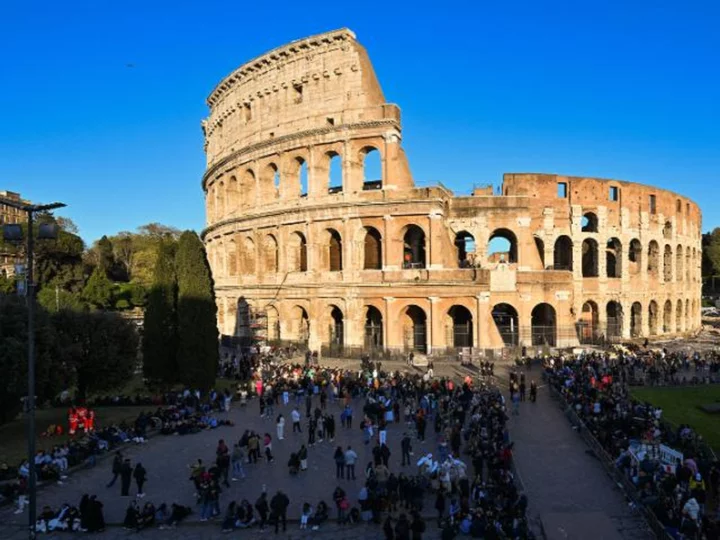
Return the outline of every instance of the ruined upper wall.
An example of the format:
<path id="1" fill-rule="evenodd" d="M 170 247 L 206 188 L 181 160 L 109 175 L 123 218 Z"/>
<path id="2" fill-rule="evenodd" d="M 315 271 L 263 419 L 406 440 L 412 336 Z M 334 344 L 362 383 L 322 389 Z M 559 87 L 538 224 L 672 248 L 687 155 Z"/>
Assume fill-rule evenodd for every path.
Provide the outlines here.
<path id="1" fill-rule="evenodd" d="M 369 120 L 385 118 L 389 114 L 383 107 L 385 100 L 366 51 L 355 39 L 355 35 L 346 28 L 298 40 L 273 50 L 243 65 L 223 80 L 208 97 L 207 102 L 211 110 L 209 116 L 203 123 L 208 165 L 229 152 L 271 139 L 306 131 L 350 124 Z"/>

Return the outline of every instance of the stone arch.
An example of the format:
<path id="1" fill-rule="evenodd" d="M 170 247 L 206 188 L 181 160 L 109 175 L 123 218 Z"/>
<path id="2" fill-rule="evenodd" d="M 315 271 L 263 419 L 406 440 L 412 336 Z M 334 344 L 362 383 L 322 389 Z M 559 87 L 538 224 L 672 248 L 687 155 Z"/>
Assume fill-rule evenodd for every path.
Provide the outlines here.
<path id="1" fill-rule="evenodd" d="M 586 238 L 582 244 L 582 277 L 598 277 L 599 272 L 598 255 L 598 244 L 596 240 L 592 238 Z"/>
<path id="2" fill-rule="evenodd" d="M 307 344 L 310 333 L 310 321 L 308 313 L 304 307 L 295 304 L 290 310 L 290 340 Z"/>
<path id="3" fill-rule="evenodd" d="M 678 244 L 676 248 L 676 281 L 683 281 L 684 277 L 683 262 L 683 249 L 681 244 Z"/>
<path id="4" fill-rule="evenodd" d="M 672 253 L 672 249 L 670 245 L 666 244 L 664 248 L 663 259 L 663 280 L 667 283 L 672 281 L 672 260 L 673 256 Z"/>
<path id="5" fill-rule="evenodd" d="M 557 322 L 556 311 L 554 307 L 547 303 L 540 303 L 534 307 L 531 313 L 531 342 L 533 346 L 544 345 L 555 347 L 557 340 Z"/>
<path id="6" fill-rule="evenodd" d="M 403 332 L 403 340 L 406 350 L 411 350 L 418 351 L 423 353 L 427 353 L 427 316 L 424 310 L 420 307 L 413 304 L 406 307 L 402 312 L 401 321 Z"/>
<path id="7" fill-rule="evenodd" d="M 208 222 L 214 222 L 216 219 L 216 212 L 215 189 L 215 185 L 209 185 L 206 191 L 206 209 L 208 220 Z"/>
<path id="8" fill-rule="evenodd" d="M 227 275 L 233 277 L 238 276 L 238 254 L 237 247 L 236 243 L 234 239 L 230 239 L 226 244 L 226 255 Z"/>
<path id="9" fill-rule="evenodd" d="M 692 330 L 693 326 L 690 320 L 691 315 L 690 312 L 690 303 L 689 299 L 685 299 L 685 326 L 686 331 Z"/>
<path id="10" fill-rule="evenodd" d="M 594 233 L 598 232 L 599 221 L 597 215 L 593 212 L 586 212 L 583 216 L 581 222 L 581 232 L 587 232 Z"/>
<path id="11" fill-rule="evenodd" d="M 653 277 L 659 277 L 659 271 L 660 265 L 659 256 L 659 245 L 655 240 L 651 240 L 648 245 L 648 267 L 647 265 L 648 274 Z"/>
<path id="12" fill-rule="evenodd" d="M 281 341 L 280 317 L 277 308 L 271 305 L 266 307 L 265 312 L 266 312 L 267 328 L 267 341 L 271 343 Z"/>
<path id="13" fill-rule="evenodd" d="M 580 319 L 578 323 L 578 336 L 580 343 L 595 343 L 599 332 L 599 309 L 597 303 L 591 300 L 589 300 L 584 303 L 582 307 Z"/>
<path id="14" fill-rule="evenodd" d="M 375 350 L 380 350 L 384 348 L 383 316 L 381 312 L 377 307 L 370 305 L 366 306 L 365 321 L 365 337 L 364 341 L 366 349 Z"/>
<path id="15" fill-rule="evenodd" d="M 359 160 L 362 165 L 363 187 L 363 191 L 378 190 L 383 188 L 383 172 L 381 152 L 376 148 L 372 146 L 366 146 L 360 150 L 359 156 Z"/>
<path id="16" fill-rule="evenodd" d="M 502 339 L 505 346 L 518 346 L 519 342 L 519 318 L 518 313 L 515 307 L 507 303 L 502 303 L 495 305 L 492 309 L 492 314 L 493 320 Z"/>
<path id="17" fill-rule="evenodd" d="M 369 226 L 364 228 L 365 232 L 364 241 L 364 259 L 363 268 L 368 269 L 377 270 L 382 269 L 382 238 L 380 232 L 374 227 Z"/>
<path id="18" fill-rule="evenodd" d="M 556 240 L 554 246 L 554 264 L 553 268 L 556 270 L 566 270 L 573 271 L 573 243 L 571 238 L 566 235 L 561 235 Z"/>
<path id="19" fill-rule="evenodd" d="M 240 196 L 238 182 L 237 177 L 233 175 L 229 178 L 227 186 L 226 207 L 226 212 L 229 214 L 233 214 L 237 212 L 239 208 L 240 204 Z"/>
<path id="20" fill-rule="evenodd" d="M 217 209 L 216 207 L 217 212 L 216 219 L 223 219 L 226 214 L 226 188 L 225 183 L 222 179 L 217 186 L 216 199 Z"/>
<path id="21" fill-rule="evenodd" d="M 261 200 L 264 202 L 270 202 L 275 200 L 279 197 L 280 189 L 280 174 L 278 166 L 273 162 L 269 162 L 263 169 L 260 179 L 260 186 Z"/>
<path id="22" fill-rule="evenodd" d="M 219 239 L 216 244 L 216 259 L 217 277 L 225 277 L 228 275 L 227 272 L 226 259 L 227 255 L 225 251 L 225 244 L 223 240 Z"/>
<path id="23" fill-rule="evenodd" d="M 475 244 L 475 239 L 473 235 L 464 230 L 459 232 L 455 236 L 454 244 L 456 250 L 458 265 L 461 268 L 466 268 L 474 266 Z"/>
<path id="24" fill-rule="evenodd" d="M 471 311 L 463 305 L 453 305 L 447 312 L 446 328 L 447 330 L 447 343 L 453 347 L 473 347 L 474 342 L 473 337 L 473 317 Z"/>
<path id="25" fill-rule="evenodd" d="M 678 298 L 676 305 L 676 332 L 679 333 L 684 331 L 683 316 L 683 307 L 682 300 Z"/>
<path id="26" fill-rule="evenodd" d="M 621 303 L 614 301 L 607 302 L 606 311 L 606 336 L 608 340 L 614 341 L 622 337 L 623 327 L 623 311 Z"/>
<path id="27" fill-rule="evenodd" d="M 307 241 L 304 234 L 296 230 L 295 232 L 291 233 L 289 238 L 288 261 L 288 271 L 293 272 L 307 272 Z"/>
<path id="28" fill-rule="evenodd" d="M 411 224 L 406 227 L 403 237 L 403 257 L 402 268 L 426 268 L 427 263 L 426 258 L 426 238 L 424 230 L 417 225 Z"/>
<path id="29" fill-rule="evenodd" d="M 629 269 L 629 274 L 634 275 L 639 274 L 642 267 L 642 260 L 643 250 L 642 245 L 638 239 L 634 239 L 630 241 L 628 253 Z"/>
<path id="30" fill-rule="evenodd" d="M 331 228 L 326 230 L 328 234 L 328 242 L 327 246 L 328 252 L 328 271 L 343 271 L 343 247 L 341 235 L 337 230 Z"/>
<path id="31" fill-rule="evenodd" d="M 308 197 L 309 183 L 308 167 L 306 159 L 302 156 L 296 156 L 291 159 L 289 167 L 290 171 L 290 175 L 287 179 L 287 185 L 293 188 L 287 187 L 290 192 L 292 197 Z M 286 182 L 284 178 L 282 182 Z"/>
<path id="32" fill-rule="evenodd" d="M 657 302 L 654 300 L 650 300 L 648 307 L 648 323 L 649 335 L 653 336 L 658 334 L 658 319 L 659 315 Z"/>
<path id="33" fill-rule="evenodd" d="M 693 282 L 697 281 L 697 274 L 696 270 L 698 266 L 697 253 L 697 252 L 696 248 L 692 248 L 691 267 L 691 272 L 690 281 Z"/>
<path id="34" fill-rule="evenodd" d="M 336 305 L 331 304 L 329 307 L 328 320 L 328 343 L 333 347 L 343 348 L 345 342 L 344 321 L 344 312 Z"/>
<path id="35" fill-rule="evenodd" d="M 608 240 L 606 246 L 606 274 L 608 278 L 620 278 L 622 273 L 622 244 L 618 238 L 613 237 Z"/>
<path id="36" fill-rule="evenodd" d="M 643 310 L 641 302 L 634 302 L 631 307 L 630 319 L 630 326 L 631 337 L 640 337 L 642 334 L 642 312 Z"/>
<path id="37" fill-rule="evenodd" d="M 663 323 L 663 334 L 673 333 L 672 322 L 672 318 L 673 310 L 672 301 L 668 299 L 664 304 Z"/>
<path id="38" fill-rule="evenodd" d="M 342 159 L 339 153 L 334 151 L 330 151 L 325 154 L 325 159 L 327 160 L 328 178 L 328 193 L 331 194 L 339 193 L 343 192 L 344 187 L 343 184 L 343 174 Z"/>
<path id="39" fill-rule="evenodd" d="M 277 273 L 279 269 L 279 248 L 277 240 L 273 234 L 266 234 L 263 240 L 263 256 L 262 261 L 264 273 Z"/>
<path id="40" fill-rule="evenodd" d="M 514 232 L 506 228 L 497 228 L 489 235 L 487 253 L 489 262 L 494 263 L 499 262 L 514 263 L 518 263 L 518 244 L 517 237 Z"/>
<path id="41" fill-rule="evenodd" d="M 246 275 L 253 275 L 256 271 L 256 263 L 257 255 L 254 240 L 248 236 L 243 240 L 242 252 L 239 267 L 241 274 Z"/>
<path id="42" fill-rule="evenodd" d="M 672 224 L 673 223 L 669 220 L 665 222 L 663 229 L 663 238 L 666 239 L 672 239 L 673 228 Z"/>
<path id="43" fill-rule="evenodd" d="M 257 189 L 256 182 L 256 177 L 254 171 L 248 168 L 242 175 L 239 183 L 239 187 L 242 194 L 241 201 L 243 207 L 251 207 L 255 206 Z"/>
<path id="44" fill-rule="evenodd" d="M 544 240 L 537 236 L 533 236 L 535 245 L 538 254 L 539 260 L 540 258 L 542 268 L 545 269 L 545 245 Z"/>
<path id="45" fill-rule="evenodd" d="M 685 250 L 686 255 L 685 256 L 685 281 L 690 283 L 691 279 L 691 269 L 692 265 L 691 258 L 691 250 L 689 246 Z"/>

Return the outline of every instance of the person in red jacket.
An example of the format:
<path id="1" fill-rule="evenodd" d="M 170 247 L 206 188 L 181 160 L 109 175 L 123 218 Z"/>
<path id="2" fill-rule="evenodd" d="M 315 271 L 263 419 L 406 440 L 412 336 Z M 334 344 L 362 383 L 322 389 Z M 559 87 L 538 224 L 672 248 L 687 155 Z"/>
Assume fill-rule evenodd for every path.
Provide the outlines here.
<path id="1" fill-rule="evenodd" d="M 86 431 L 86 427 L 87 409 L 83 406 L 77 408 L 78 420 L 78 428 L 81 430 Z"/>
<path id="2" fill-rule="evenodd" d="M 79 420 L 77 412 L 75 408 L 71 408 L 68 415 L 69 425 L 69 434 L 74 435 L 77 429 Z"/>
<path id="3" fill-rule="evenodd" d="M 85 421 L 85 430 L 86 432 L 90 432 L 94 431 L 95 412 L 91 409 L 88 409 L 87 414 Z"/>

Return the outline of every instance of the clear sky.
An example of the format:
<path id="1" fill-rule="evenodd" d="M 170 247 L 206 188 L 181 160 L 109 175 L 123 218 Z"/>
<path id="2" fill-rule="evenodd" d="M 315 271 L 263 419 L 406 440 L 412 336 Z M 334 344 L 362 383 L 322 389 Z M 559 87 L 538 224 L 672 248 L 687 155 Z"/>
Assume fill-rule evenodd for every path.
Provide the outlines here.
<path id="1" fill-rule="evenodd" d="M 403 113 L 404 145 L 417 182 L 440 181 L 460 193 L 468 193 L 474 184 L 499 183 L 503 172 L 543 172 L 605 177 L 652 184 L 690 196 L 702 206 L 705 231 L 720 224 L 720 78 L 720 2 L 687 0 L 450 2 L 286 2 L 122 0 L 68 1 L 4 0 L 0 17 L 0 107 L 0 188 L 19 192 L 37 203 L 59 200 L 70 204 L 63 214 L 74 219 L 87 242 L 153 221 L 200 230 L 204 223 L 204 205 L 200 182 L 204 167 L 200 121 L 208 114 L 204 100 L 219 80 L 249 59 L 294 39 L 347 26 L 367 48 L 388 101 L 400 104 Z"/>

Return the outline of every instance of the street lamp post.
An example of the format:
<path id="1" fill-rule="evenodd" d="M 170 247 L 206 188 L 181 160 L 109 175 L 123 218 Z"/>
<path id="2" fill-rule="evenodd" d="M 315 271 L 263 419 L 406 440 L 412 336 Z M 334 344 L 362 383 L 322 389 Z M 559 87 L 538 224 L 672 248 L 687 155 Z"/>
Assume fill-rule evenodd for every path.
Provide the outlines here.
<path id="1" fill-rule="evenodd" d="M 26 290 L 28 313 L 28 393 L 27 400 L 28 428 L 28 455 L 29 477 L 28 481 L 29 509 L 28 523 L 29 527 L 29 539 L 34 540 L 36 536 L 36 512 L 37 508 L 36 491 L 35 453 L 36 441 L 35 418 L 35 301 L 34 294 L 35 290 L 33 273 L 34 255 L 34 217 L 36 213 L 58 209 L 67 205 L 60 203 L 55 203 L 44 205 L 32 205 L 0 197 L 0 203 L 17 209 L 27 214 L 28 231 L 26 237 L 27 260 L 26 277 L 27 281 Z M 22 240 L 22 229 L 17 225 L 5 225 L 4 232 L 7 240 Z M 39 237 L 51 239 L 54 231 L 46 230 L 40 230 Z"/>

